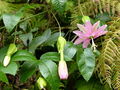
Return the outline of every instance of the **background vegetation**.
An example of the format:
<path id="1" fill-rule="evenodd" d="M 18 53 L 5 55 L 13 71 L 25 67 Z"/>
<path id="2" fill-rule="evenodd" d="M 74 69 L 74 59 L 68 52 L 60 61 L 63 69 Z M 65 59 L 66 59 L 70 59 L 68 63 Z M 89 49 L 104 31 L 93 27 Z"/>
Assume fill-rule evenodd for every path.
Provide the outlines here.
<path id="1" fill-rule="evenodd" d="M 0 82 L 0 90 L 40 90 L 39 85 L 37 85 L 37 81 L 39 77 L 43 77 L 47 83 L 46 90 L 120 90 L 120 0 L 0 0 Z M 72 31 L 77 29 L 77 23 L 82 23 L 82 16 L 89 16 L 92 23 L 100 20 L 101 25 L 106 24 L 109 26 L 107 27 L 108 33 L 104 36 L 94 40 L 97 44 L 97 48 L 99 52 L 97 53 L 93 53 L 90 48 L 84 49 L 79 45 L 74 45 L 73 42 L 74 35 Z M 57 51 L 57 47 L 56 42 L 59 35 L 59 30 L 62 30 L 62 36 L 66 37 L 67 43 L 64 52 L 65 58 L 65 62 L 66 60 L 68 66 L 69 76 L 68 80 L 60 80 L 58 76 L 57 69 L 59 59 L 59 55 Z M 17 46 L 10 48 L 11 54 L 11 59 L 9 65 L 6 67 L 3 66 L 3 61 L 5 56 L 7 55 L 9 46 L 12 42 Z M 87 60 L 92 60 L 93 65 L 91 71 L 88 66 L 89 62 L 84 63 L 82 69 L 80 61 L 82 61 L 81 56 L 82 56 Z M 85 69 L 88 70 L 84 73 L 90 72 L 94 73 L 90 76 L 85 76 L 80 72 Z M 14 54 L 14 48 L 17 48 L 17 50 Z M 87 79 L 91 79 L 88 82 L 84 81 Z"/>

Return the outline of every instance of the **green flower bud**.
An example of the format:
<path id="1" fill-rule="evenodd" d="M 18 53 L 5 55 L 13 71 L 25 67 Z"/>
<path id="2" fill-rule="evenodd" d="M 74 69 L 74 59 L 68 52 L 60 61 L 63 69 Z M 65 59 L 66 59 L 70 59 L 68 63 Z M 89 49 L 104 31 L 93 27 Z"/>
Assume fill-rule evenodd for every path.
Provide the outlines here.
<path id="1" fill-rule="evenodd" d="M 83 16 L 82 19 L 83 23 L 88 22 L 86 21 L 90 21 L 90 18 L 87 16 Z"/>
<path id="2" fill-rule="evenodd" d="M 40 77 L 39 78 L 37 81 L 38 87 L 41 89 L 45 89 L 43 88 L 47 86 L 46 80 L 45 82 L 44 78 Z"/>
<path id="3" fill-rule="evenodd" d="M 64 37 L 60 36 L 58 37 L 57 46 L 59 54 L 62 50 L 63 53 L 64 47 L 66 44 L 66 39 L 65 41 Z"/>
<path id="4" fill-rule="evenodd" d="M 9 49 L 8 47 L 7 55 L 11 55 L 10 56 L 14 54 L 17 50 L 17 48 L 15 44 L 10 44 Z"/>
<path id="5" fill-rule="evenodd" d="M 10 46 L 9 47 L 6 55 L 3 62 L 3 66 L 5 66 L 5 67 L 10 63 L 11 57 L 17 50 L 17 48 L 15 44 L 10 44 Z"/>

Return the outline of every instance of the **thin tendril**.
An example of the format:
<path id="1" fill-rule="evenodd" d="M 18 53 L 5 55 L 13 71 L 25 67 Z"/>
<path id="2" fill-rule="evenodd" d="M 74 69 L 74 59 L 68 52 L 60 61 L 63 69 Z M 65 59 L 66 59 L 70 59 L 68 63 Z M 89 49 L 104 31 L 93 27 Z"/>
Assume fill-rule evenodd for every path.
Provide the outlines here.
<path id="1" fill-rule="evenodd" d="M 54 13 L 51 12 L 57 23 L 59 28 L 60 35 L 61 37 L 61 27 L 59 22 L 54 14 Z"/>
<path id="2" fill-rule="evenodd" d="M 14 36 L 15 36 L 14 39 L 14 43 L 15 45 L 16 38 L 16 34 Z M 16 25 L 15 32 L 16 33 L 17 28 L 17 27 Z"/>
<path id="3" fill-rule="evenodd" d="M 39 13 L 31 16 L 27 18 L 26 18 L 19 21 L 22 22 L 32 18 L 45 13 L 48 11 L 44 11 L 44 12 Z"/>

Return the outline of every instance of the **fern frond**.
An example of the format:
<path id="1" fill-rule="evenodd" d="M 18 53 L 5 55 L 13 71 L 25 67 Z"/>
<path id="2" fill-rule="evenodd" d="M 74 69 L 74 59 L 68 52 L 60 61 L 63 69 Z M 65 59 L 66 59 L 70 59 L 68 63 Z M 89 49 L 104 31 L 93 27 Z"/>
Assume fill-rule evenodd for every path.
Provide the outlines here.
<path id="1" fill-rule="evenodd" d="M 113 1 L 111 4 L 111 10 L 113 17 L 115 15 L 115 11 L 119 11 L 115 9 L 116 7 L 116 3 L 117 5 L 118 1 Z"/>
<path id="2" fill-rule="evenodd" d="M 117 54 L 117 58 L 114 63 L 113 66 L 113 74 L 114 74 L 112 78 L 112 85 L 115 90 L 120 90 L 120 30 L 118 30 L 118 32 L 117 30 L 113 36 L 114 36 L 114 41 L 117 46 L 118 46 L 118 50 L 119 52 Z"/>
<path id="3" fill-rule="evenodd" d="M 120 16 L 120 1 L 116 6 L 116 10 L 118 15 Z"/>
<path id="4" fill-rule="evenodd" d="M 72 15 L 71 19 L 72 17 L 71 23 L 72 27 L 74 27 L 75 27 L 77 23 L 80 23 L 80 18 L 78 17 L 82 16 L 82 13 L 85 15 L 94 17 L 95 16 L 99 13 L 102 13 L 100 14 L 104 13 L 108 13 L 109 15 L 116 16 L 120 16 L 120 1 L 118 0 L 99 0 L 99 2 L 93 2 L 90 0 L 83 3 L 80 3 L 80 7 L 78 3 L 76 7 L 71 10 Z M 80 8 L 81 10 L 83 12 L 80 12 Z M 72 28 L 74 29 L 76 28 L 74 28 Z"/>
<path id="5" fill-rule="evenodd" d="M 3 1 L 0 1 L 0 15 L 3 15 L 1 14 L 11 12 L 11 9 L 9 8 L 11 8 L 9 4 Z"/>
<path id="6" fill-rule="evenodd" d="M 79 5 L 72 9 L 72 11 L 71 11 L 73 19 L 72 18 L 71 26 L 72 24 L 75 25 L 77 21 L 78 24 L 78 21 L 76 17 L 81 16 L 82 16 L 82 13 L 80 12 L 79 11 L 80 8 L 81 10 L 82 11 L 84 15 L 90 16 L 94 16 L 98 14 L 99 13 L 106 13 L 106 12 L 110 15 L 115 16 L 116 15 L 120 15 L 120 1 L 118 0 L 99 0 L 99 2 L 93 2 L 90 0 L 91 1 L 87 1 L 85 2 L 80 4 L 80 7 Z"/>
<path id="7" fill-rule="evenodd" d="M 103 46 L 100 57 L 98 59 L 98 65 L 97 63 L 98 67 L 98 76 L 99 76 L 101 81 L 108 83 L 110 86 L 111 88 L 111 86 L 116 90 L 120 90 L 120 28 L 118 31 L 118 29 L 116 30 L 115 28 L 114 32 L 113 30 L 111 35 L 108 34 L 111 32 L 107 32 L 109 33 L 106 35 L 107 37 L 104 43 L 103 42 Z M 112 24 L 114 24 L 113 22 Z M 109 36 L 111 37 L 108 37 Z"/>
<path id="8" fill-rule="evenodd" d="M 115 63 L 113 70 L 114 70 L 114 75 L 112 79 L 112 85 L 115 90 L 120 90 L 120 60 L 117 60 Z"/>
<path id="9" fill-rule="evenodd" d="M 120 17 L 114 17 L 110 19 L 113 19 L 109 22 L 108 23 L 108 27 L 109 25 L 108 29 L 109 31 L 106 36 L 108 36 L 108 34 L 112 33 L 112 37 L 113 35 L 114 32 L 118 33 L 116 32 L 120 30 Z M 111 36 L 110 35 L 110 37 L 111 37 Z"/>
<path id="10" fill-rule="evenodd" d="M 104 48 L 101 53 L 102 53 L 99 58 L 98 60 L 99 70 L 98 72 L 100 72 L 99 76 L 103 78 L 104 80 L 103 81 L 107 82 L 111 87 L 111 82 L 112 72 L 112 68 L 111 67 L 115 59 L 117 51 L 117 47 L 112 40 L 113 39 L 108 39 L 110 40 L 106 40 L 104 45 L 103 48 Z"/>

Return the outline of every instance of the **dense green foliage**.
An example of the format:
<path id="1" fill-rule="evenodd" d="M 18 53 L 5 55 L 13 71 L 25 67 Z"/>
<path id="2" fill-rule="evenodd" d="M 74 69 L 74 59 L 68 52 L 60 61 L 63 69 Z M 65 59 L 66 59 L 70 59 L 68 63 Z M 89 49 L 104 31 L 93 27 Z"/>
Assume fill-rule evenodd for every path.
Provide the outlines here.
<path id="1" fill-rule="evenodd" d="M 44 90 L 120 90 L 120 0 L 0 0 L 0 90 L 41 90 L 41 88 Z M 83 48 L 82 44 L 76 45 L 74 43 L 76 37 L 72 32 L 77 29 L 77 23 L 84 24 L 82 17 L 84 16 L 89 16 L 93 25 L 96 21 L 100 21 L 100 26 L 106 24 L 108 25 L 107 30 L 108 32 L 103 36 L 94 39 L 95 43 L 96 43 L 97 47 L 96 51 L 94 51 L 91 44 L 87 48 Z M 62 58 L 67 63 L 68 71 L 69 76 L 68 76 L 67 80 L 61 80 L 58 72 L 59 63 Z M 63 40 L 57 43 L 58 37 L 63 36 Z M 40 77 L 43 78 L 41 82 L 38 83 L 37 81 Z M 41 83 L 45 83 L 44 87 L 41 87 Z M 59 46 L 63 44 L 63 46 Z"/>

